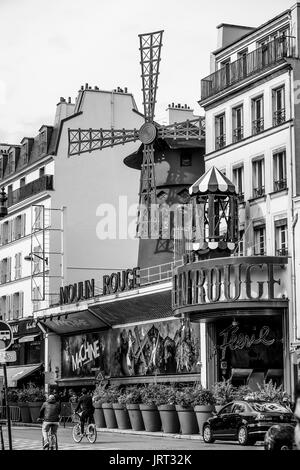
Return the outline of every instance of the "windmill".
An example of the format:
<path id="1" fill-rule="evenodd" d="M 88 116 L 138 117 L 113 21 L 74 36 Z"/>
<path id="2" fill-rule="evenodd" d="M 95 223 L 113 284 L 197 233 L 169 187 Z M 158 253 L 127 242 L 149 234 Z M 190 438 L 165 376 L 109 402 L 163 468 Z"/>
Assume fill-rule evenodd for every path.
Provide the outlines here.
<path id="1" fill-rule="evenodd" d="M 76 155 L 132 142 L 139 140 L 143 145 L 143 154 L 141 166 L 138 219 L 137 226 L 137 235 L 141 238 L 151 238 L 151 234 L 157 234 L 157 220 L 153 218 L 151 209 L 157 202 L 155 170 L 155 151 L 154 144 L 159 139 L 166 140 L 170 139 L 178 141 L 203 141 L 205 136 L 203 117 L 169 125 L 160 125 L 154 121 L 157 89 L 162 42 L 163 30 L 139 35 L 140 47 L 141 69 L 144 115 L 145 122 L 140 129 L 84 129 L 68 129 L 68 136 L 69 140 L 68 153 L 69 157 Z"/>

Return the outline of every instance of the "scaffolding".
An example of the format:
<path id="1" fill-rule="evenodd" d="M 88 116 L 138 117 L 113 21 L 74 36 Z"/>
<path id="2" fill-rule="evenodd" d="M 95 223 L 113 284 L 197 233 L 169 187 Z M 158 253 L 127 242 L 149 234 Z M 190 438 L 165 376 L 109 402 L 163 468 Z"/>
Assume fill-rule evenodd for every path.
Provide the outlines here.
<path id="1" fill-rule="evenodd" d="M 48 301 L 49 305 L 53 303 L 53 298 L 57 298 L 58 292 L 50 292 L 52 285 L 51 279 L 57 279 L 57 286 L 63 285 L 64 276 L 63 255 L 63 228 L 64 208 L 59 209 L 46 207 L 42 205 L 35 204 L 31 206 L 31 250 L 30 254 L 31 268 L 31 300 L 35 303 L 34 310 L 39 309 L 39 302 L 44 301 Z"/>

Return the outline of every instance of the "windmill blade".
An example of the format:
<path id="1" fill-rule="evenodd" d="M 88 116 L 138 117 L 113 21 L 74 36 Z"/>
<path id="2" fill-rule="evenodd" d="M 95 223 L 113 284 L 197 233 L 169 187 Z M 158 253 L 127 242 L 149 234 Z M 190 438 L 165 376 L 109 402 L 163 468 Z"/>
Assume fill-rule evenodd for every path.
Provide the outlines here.
<path id="1" fill-rule="evenodd" d="M 183 122 L 177 123 L 176 122 L 170 125 L 166 126 L 159 126 L 157 133 L 158 138 L 164 139 L 168 138 L 186 140 L 203 140 L 205 137 L 205 121 L 203 117 L 199 117 L 199 118 L 191 120 L 187 120 Z"/>
<path id="2" fill-rule="evenodd" d="M 158 234 L 158 221 L 157 208 L 156 191 L 154 161 L 154 149 L 153 144 L 149 145 L 144 145 L 143 154 L 143 159 L 141 169 L 139 204 L 137 228 L 137 236 L 141 238 L 157 238 Z"/>
<path id="3" fill-rule="evenodd" d="M 95 150 L 101 150 L 104 148 L 110 147 L 135 141 L 139 139 L 139 131 L 136 129 L 130 130 L 122 129 L 118 130 L 114 129 L 68 129 L 68 137 L 69 141 L 68 150 L 68 156 L 78 155 L 82 153 L 91 152 Z"/>
<path id="4" fill-rule="evenodd" d="M 142 84 L 144 113 L 146 122 L 152 122 L 154 118 L 154 113 L 156 100 L 157 84 L 159 72 L 159 67 L 162 42 L 162 37 L 164 30 L 160 31 L 139 35 L 140 41 L 141 66 L 142 70 Z"/>

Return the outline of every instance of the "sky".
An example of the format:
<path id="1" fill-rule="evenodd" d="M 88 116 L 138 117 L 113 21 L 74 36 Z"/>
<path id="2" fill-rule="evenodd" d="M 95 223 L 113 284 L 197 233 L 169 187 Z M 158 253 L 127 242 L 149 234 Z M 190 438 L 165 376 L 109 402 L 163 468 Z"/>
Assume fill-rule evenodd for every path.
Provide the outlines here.
<path id="1" fill-rule="evenodd" d="M 86 83 L 107 90 L 126 87 L 134 95 L 138 108 L 142 111 L 141 75 L 138 34 L 164 29 L 155 119 L 162 124 L 166 119 L 166 107 L 172 102 L 186 104 L 194 109 L 195 114 L 204 114 L 197 102 L 200 97 L 200 80 L 209 74 L 210 52 L 217 48 L 217 25 L 224 22 L 256 27 L 295 4 L 294 0 L 213 0 L 126 0 L 0 0 L 0 141 L 16 145 L 25 137 L 36 136 L 42 124 L 53 125 L 56 106 L 60 97 L 71 98 L 73 103 L 80 87 Z"/>

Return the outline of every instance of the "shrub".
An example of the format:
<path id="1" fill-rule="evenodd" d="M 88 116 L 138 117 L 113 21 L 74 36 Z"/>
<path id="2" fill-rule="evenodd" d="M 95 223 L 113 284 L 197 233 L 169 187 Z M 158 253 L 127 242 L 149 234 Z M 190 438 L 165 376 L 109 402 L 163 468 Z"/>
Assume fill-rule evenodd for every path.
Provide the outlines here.
<path id="1" fill-rule="evenodd" d="M 117 403 L 118 401 L 118 396 L 120 395 L 119 386 L 110 386 L 106 389 L 105 402 L 108 403 Z"/>
<path id="2" fill-rule="evenodd" d="M 158 401 L 159 392 L 159 388 L 160 386 L 156 384 L 150 384 L 141 388 L 141 399 L 143 404 L 150 405 L 150 406 L 157 405 Z"/>
<path id="3" fill-rule="evenodd" d="M 258 391 L 251 392 L 247 395 L 246 399 L 271 402 L 284 403 L 286 400 L 290 402 L 290 397 L 283 389 L 282 385 L 277 386 L 275 382 L 274 385 L 271 379 L 268 383 L 264 381 L 263 386 L 257 383 Z"/>
<path id="4" fill-rule="evenodd" d="M 98 385 L 95 389 L 93 393 L 93 402 L 95 402 L 101 404 L 107 402 L 107 392 L 106 385 Z"/>
<path id="5" fill-rule="evenodd" d="M 193 393 L 193 406 L 198 406 L 213 405 L 215 404 L 215 400 L 213 394 L 210 390 L 202 388 L 203 387 L 199 386 L 194 388 Z"/>
<path id="6" fill-rule="evenodd" d="M 176 402 L 176 391 L 175 386 L 162 384 L 157 386 L 156 397 L 156 402 L 157 406 L 164 405 L 174 405 Z"/>
<path id="7" fill-rule="evenodd" d="M 194 401 L 193 388 L 188 386 L 178 390 L 176 393 L 176 404 L 186 408 L 194 407 L 193 406 Z"/>
<path id="8" fill-rule="evenodd" d="M 234 400 L 245 400 L 252 392 L 249 386 L 245 385 L 241 385 L 233 392 L 234 398 Z"/>
<path id="9" fill-rule="evenodd" d="M 14 402 L 14 403 L 18 401 L 18 395 L 17 391 L 13 390 L 14 391 L 8 390 L 7 394 L 7 398 L 8 402 Z"/>
<path id="10" fill-rule="evenodd" d="M 29 383 L 27 387 L 19 390 L 17 392 L 18 397 L 18 401 L 23 402 L 34 402 L 45 401 L 46 399 L 44 388 L 33 385 L 35 384 Z"/>
<path id="11" fill-rule="evenodd" d="M 218 405 L 225 405 L 225 404 L 230 402 L 230 401 L 234 400 L 235 396 L 234 395 L 236 390 L 233 386 L 229 378 L 228 380 L 224 380 L 219 382 L 216 382 L 212 389 L 213 396 L 215 400 L 215 404 Z"/>
<path id="12" fill-rule="evenodd" d="M 126 387 L 125 393 L 123 393 L 120 397 L 120 403 L 129 404 L 137 404 L 141 403 L 141 392 L 140 387 L 136 386 L 131 386 L 127 388 Z"/>

